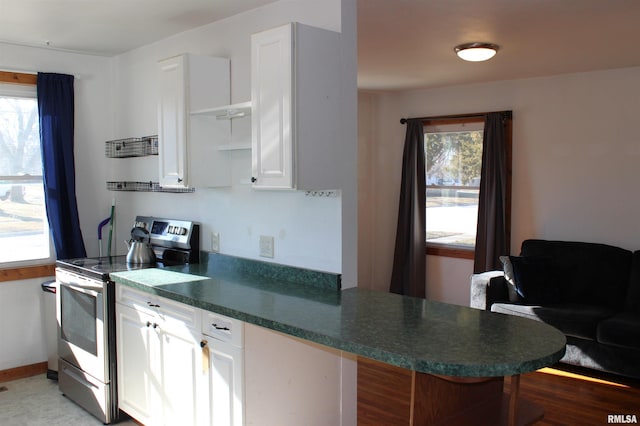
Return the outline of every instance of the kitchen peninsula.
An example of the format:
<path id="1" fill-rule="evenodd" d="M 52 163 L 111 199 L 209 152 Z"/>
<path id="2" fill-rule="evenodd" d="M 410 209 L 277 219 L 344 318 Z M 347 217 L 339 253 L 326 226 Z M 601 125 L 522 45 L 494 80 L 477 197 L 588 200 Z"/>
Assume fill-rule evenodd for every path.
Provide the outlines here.
<path id="1" fill-rule="evenodd" d="M 112 277 L 117 284 L 241 321 L 359 356 L 358 423 L 433 424 L 444 419 L 449 424 L 459 424 L 481 413 L 491 424 L 529 424 L 542 416 L 542 412 L 517 396 L 519 374 L 554 364 L 564 355 L 565 337 L 552 327 L 526 319 L 420 299 L 354 288 L 340 291 L 340 275 L 298 269 L 215 254 L 206 256 L 200 264 L 114 273 Z M 502 395 L 503 376 L 513 376 L 511 395 Z M 389 378 L 398 378 L 393 389 L 384 390 Z"/>

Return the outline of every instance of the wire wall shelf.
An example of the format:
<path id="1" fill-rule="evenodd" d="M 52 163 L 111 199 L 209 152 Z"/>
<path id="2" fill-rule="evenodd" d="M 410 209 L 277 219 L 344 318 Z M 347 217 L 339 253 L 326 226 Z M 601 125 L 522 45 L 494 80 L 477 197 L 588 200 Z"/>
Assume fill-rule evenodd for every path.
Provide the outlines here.
<path id="1" fill-rule="evenodd" d="M 158 155 L 158 135 L 135 138 L 130 138 L 107 141 L 105 144 L 105 155 L 109 158 L 120 158 L 137 157 L 154 155 Z"/>
<path id="2" fill-rule="evenodd" d="M 196 188 L 190 187 L 163 187 L 157 182 L 149 181 L 145 182 L 135 181 L 107 181 L 107 189 L 113 191 L 149 192 L 181 193 L 194 193 Z"/>

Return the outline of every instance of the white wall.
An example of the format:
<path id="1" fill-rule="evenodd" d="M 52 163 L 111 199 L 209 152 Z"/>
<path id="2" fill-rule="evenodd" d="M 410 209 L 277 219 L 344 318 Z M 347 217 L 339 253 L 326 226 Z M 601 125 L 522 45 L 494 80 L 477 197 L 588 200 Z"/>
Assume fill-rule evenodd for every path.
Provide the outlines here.
<path id="1" fill-rule="evenodd" d="M 121 241 L 127 237 L 136 214 L 185 218 L 202 222 L 202 249 L 210 250 L 212 232 L 219 232 L 221 253 L 272 261 L 259 257 L 259 235 L 269 235 L 275 238 L 275 255 L 273 262 L 332 272 L 345 273 L 342 258 L 342 197 L 310 197 L 300 192 L 255 191 L 248 184 L 250 173 L 250 151 L 229 152 L 233 167 L 233 186 L 221 189 L 197 189 L 195 194 L 127 193 L 117 192 L 109 194 L 116 202 L 118 252 L 124 253 L 125 247 Z M 231 58 L 231 103 L 250 101 L 250 34 L 293 21 L 341 32 L 341 1 L 298 0 L 279 2 L 192 30 L 116 57 L 114 62 L 115 133 L 118 138 L 157 134 L 156 81 L 157 61 L 186 52 Z M 111 168 L 107 180 L 157 180 L 157 158 L 139 159 L 106 159 Z M 247 130 L 250 119 L 240 119 L 232 122 L 234 134 L 241 133 L 249 143 L 250 134 Z M 355 161 L 355 124 L 345 123 L 343 134 L 352 137 L 353 155 L 336 161 Z M 352 105 L 355 109 L 355 61 L 351 70 L 354 85 Z M 90 218 L 97 224 L 101 217 Z M 356 285 L 354 273 L 351 284 Z"/>
<path id="2" fill-rule="evenodd" d="M 264 328 L 247 324 L 244 329 L 244 337 L 245 413 L 247 426 L 313 425 L 341 425 L 341 375 L 341 355 L 340 351 L 281 334 Z"/>
<path id="3" fill-rule="evenodd" d="M 371 252 L 361 254 L 372 259 L 371 288 L 387 291 L 391 271 L 399 192 L 400 171 L 405 127 L 398 122 L 400 118 L 513 109 L 513 142 L 512 253 L 518 253 L 521 242 L 528 238 L 539 238 L 598 242 L 639 250 L 640 224 L 637 219 L 640 208 L 640 199 L 635 196 L 640 158 L 640 143 L 635 123 L 640 106 L 640 68 L 621 69 L 434 89 L 381 94 L 360 94 L 360 105 L 375 109 L 370 118 L 375 120 L 373 136 L 367 141 L 372 157 L 367 165 L 360 165 L 360 175 L 371 174 L 375 188 L 369 208 L 376 212 L 371 228 L 376 230 L 374 234 L 360 236 L 361 246 L 370 242 Z M 465 305 L 469 302 L 468 285 L 473 266 L 471 261 L 428 256 L 427 261 L 427 298 Z"/>
<path id="4" fill-rule="evenodd" d="M 0 283 L 0 337 L 1 341 L 0 348 L 0 371 L 13 368 L 42 362 L 47 360 L 47 348 L 45 343 L 46 321 L 41 314 L 44 302 L 52 302 L 51 298 L 45 301 L 44 296 L 56 296 L 49 294 L 45 294 L 41 289 L 40 284 L 48 279 L 42 278 Z M 55 314 L 50 320 L 56 322 Z"/>

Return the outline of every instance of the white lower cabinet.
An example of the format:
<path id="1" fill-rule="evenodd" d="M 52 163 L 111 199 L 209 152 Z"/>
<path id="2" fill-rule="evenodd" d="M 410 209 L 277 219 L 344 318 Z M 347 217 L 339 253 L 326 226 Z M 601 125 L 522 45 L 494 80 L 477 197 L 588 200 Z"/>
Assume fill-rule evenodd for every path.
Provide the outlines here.
<path id="1" fill-rule="evenodd" d="M 208 417 L 204 423 L 212 425 L 239 426 L 244 425 L 243 361 L 243 350 L 230 344 L 208 336 L 204 336 L 203 342 L 206 342 L 205 350 L 209 352 L 207 356 L 208 366 L 205 377 L 207 383 L 209 402 Z"/>
<path id="2" fill-rule="evenodd" d="M 206 424 L 218 426 L 241 426 L 245 424 L 244 419 L 245 402 L 244 391 L 244 325 L 241 321 L 211 312 L 203 311 L 202 320 L 203 350 L 206 355 L 208 366 L 205 376 L 208 390 L 209 414 Z"/>
<path id="3" fill-rule="evenodd" d="M 175 318 L 168 320 L 171 316 L 165 312 L 154 315 L 120 304 L 116 308 L 117 313 L 118 365 L 119 404 L 120 408 L 145 425 L 195 424 L 199 407 L 197 403 L 199 379 L 198 375 L 202 365 L 201 358 L 199 331 L 175 323 Z"/>
<path id="4" fill-rule="evenodd" d="M 120 408 L 144 425 L 220 425 L 239 426 L 244 424 L 243 360 L 242 337 L 242 322 L 200 310 L 200 309 L 118 285 L 116 304 L 118 388 Z M 215 331 L 207 334 L 207 327 Z"/>
<path id="5" fill-rule="evenodd" d="M 158 373 L 158 340 L 154 330 L 145 324 L 154 320 L 152 316 L 118 303 L 116 310 L 117 362 L 119 408 L 146 425 L 157 424 L 159 420 L 158 415 L 152 408 L 158 399 L 157 379 Z"/>
<path id="6" fill-rule="evenodd" d="M 200 344 L 198 330 L 181 327 L 168 327 L 159 331 L 160 342 L 161 387 L 162 415 L 162 425 L 183 425 L 196 424 L 199 409 L 198 396 L 200 387 L 198 375 L 202 367 Z"/>

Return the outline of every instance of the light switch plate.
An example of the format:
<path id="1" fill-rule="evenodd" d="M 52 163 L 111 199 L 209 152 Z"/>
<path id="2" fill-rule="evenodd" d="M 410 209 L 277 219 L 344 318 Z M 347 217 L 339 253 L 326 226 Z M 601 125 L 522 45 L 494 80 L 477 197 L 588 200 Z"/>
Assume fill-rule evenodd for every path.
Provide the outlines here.
<path id="1" fill-rule="evenodd" d="M 260 253 L 259 253 L 261 257 L 274 258 L 274 236 L 265 236 L 261 235 L 260 238 Z"/>
<path id="2" fill-rule="evenodd" d="M 218 232 L 212 232 L 211 235 L 211 251 L 217 254 L 220 250 L 220 237 Z"/>

